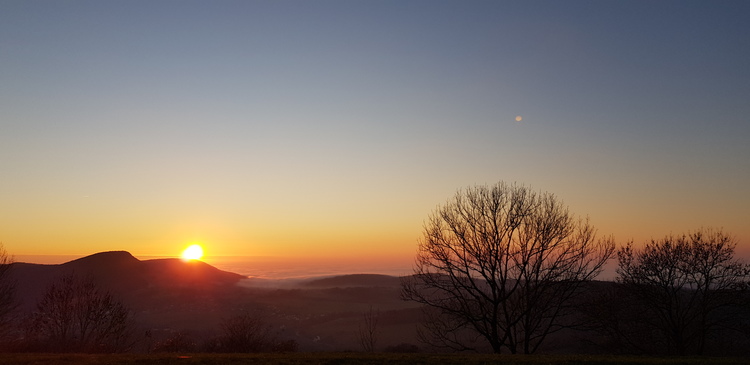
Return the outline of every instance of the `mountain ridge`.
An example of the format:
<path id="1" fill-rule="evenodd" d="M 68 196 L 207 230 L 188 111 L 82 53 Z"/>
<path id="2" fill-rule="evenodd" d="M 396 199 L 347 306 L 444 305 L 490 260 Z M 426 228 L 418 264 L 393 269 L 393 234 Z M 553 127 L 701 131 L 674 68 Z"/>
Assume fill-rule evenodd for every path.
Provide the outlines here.
<path id="1" fill-rule="evenodd" d="M 39 264 L 20 262 L 10 264 L 9 277 L 16 282 L 17 293 L 22 306 L 31 307 L 42 297 L 48 286 L 65 275 L 72 275 L 91 279 L 101 287 L 123 297 L 131 297 L 133 293 L 148 290 L 173 290 L 182 288 L 203 289 L 232 286 L 246 277 L 239 274 L 223 271 L 199 260 L 163 259 L 139 260 L 127 251 L 107 251 L 93 254 L 59 264 Z"/>

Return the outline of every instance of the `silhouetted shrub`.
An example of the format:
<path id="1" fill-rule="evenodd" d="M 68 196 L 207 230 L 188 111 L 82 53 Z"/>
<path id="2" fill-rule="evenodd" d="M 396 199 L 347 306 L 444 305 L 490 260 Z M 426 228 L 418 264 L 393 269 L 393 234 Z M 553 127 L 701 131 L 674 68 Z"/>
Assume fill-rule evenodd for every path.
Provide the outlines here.
<path id="1" fill-rule="evenodd" d="M 244 313 L 240 315 L 228 318 L 223 321 L 221 325 L 221 334 L 217 337 L 206 341 L 203 347 L 205 352 L 240 353 L 279 352 L 293 352 L 298 350 L 298 343 L 293 340 L 280 340 L 272 333 L 271 328 L 262 318 L 259 314 Z"/>

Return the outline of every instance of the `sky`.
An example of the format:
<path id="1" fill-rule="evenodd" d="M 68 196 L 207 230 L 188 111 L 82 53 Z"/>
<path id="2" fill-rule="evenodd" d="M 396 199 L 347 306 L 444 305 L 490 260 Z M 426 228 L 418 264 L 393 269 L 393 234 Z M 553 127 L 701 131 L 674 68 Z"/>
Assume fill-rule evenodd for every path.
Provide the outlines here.
<path id="1" fill-rule="evenodd" d="M 750 260 L 750 19 L 750 1 L 467 1 L 66 1 L 4 0 L 0 2 L 0 242 L 13 255 L 86 255 L 107 250 L 126 250 L 136 255 L 178 255 L 189 243 L 202 243 L 207 256 L 256 256 L 312 260 L 413 260 L 426 217 L 461 188 L 507 181 L 556 194 L 577 216 L 588 217 L 601 236 L 613 235 L 618 243 L 647 241 L 706 227 L 720 228 L 736 237 L 739 252 Z"/>

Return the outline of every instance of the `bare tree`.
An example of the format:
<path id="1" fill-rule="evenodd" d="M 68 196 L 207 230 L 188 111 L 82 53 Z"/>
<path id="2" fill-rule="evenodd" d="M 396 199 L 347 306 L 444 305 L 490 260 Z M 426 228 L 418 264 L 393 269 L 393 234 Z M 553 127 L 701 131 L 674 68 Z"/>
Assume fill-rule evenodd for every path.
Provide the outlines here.
<path id="1" fill-rule="evenodd" d="M 613 239 L 596 239 L 594 229 L 587 220 L 575 218 L 553 194 L 532 191 L 527 187 L 501 182 L 492 186 L 479 186 L 458 191 L 454 198 L 433 212 L 425 224 L 423 237 L 420 241 L 413 275 L 404 279 L 402 286 L 402 297 L 425 305 L 431 321 L 424 330 L 422 338 L 437 346 L 460 350 L 478 350 L 484 342 L 494 353 L 506 348 L 512 353 L 534 353 L 548 335 L 565 327 L 572 312 L 572 302 L 583 283 L 595 277 L 614 252 Z"/>
<path id="2" fill-rule="evenodd" d="M 32 317 L 29 338 L 44 350 L 67 352 L 117 352 L 127 350 L 130 345 L 127 339 L 131 325 L 129 310 L 109 293 L 99 289 L 92 279 L 81 279 L 70 273 L 50 286 L 37 306 L 37 310 Z"/>
<path id="3" fill-rule="evenodd" d="M 379 311 L 370 307 L 368 311 L 363 316 L 363 322 L 359 326 L 359 338 L 363 351 L 368 352 L 374 352 L 377 341 L 377 333 L 379 318 Z"/>
<path id="4" fill-rule="evenodd" d="M 267 323 L 261 313 L 244 312 L 244 313 L 225 319 L 221 325 L 221 334 L 207 346 L 207 351 L 212 352 L 251 353 L 264 352 L 292 352 L 297 350 L 298 345 L 296 341 L 292 340 L 282 340 L 273 331 L 271 325 Z"/>
<path id="5" fill-rule="evenodd" d="M 661 240 L 650 242 L 641 249 L 635 249 L 631 243 L 618 250 L 618 281 L 623 284 L 625 293 L 640 309 L 639 315 L 632 320 L 643 326 L 644 330 L 625 334 L 639 336 L 643 333 L 658 333 L 651 343 L 671 354 L 703 354 L 710 334 L 719 326 L 732 321 L 732 312 L 729 308 L 743 305 L 750 278 L 750 266 L 734 258 L 735 240 L 720 230 L 702 229 L 695 232 L 680 236 L 668 236 Z"/>
<path id="6" fill-rule="evenodd" d="M 9 330 L 9 326 L 11 321 L 10 317 L 14 309 L 16 309 L 15 294 L 15 282 L 10 279 L 9 274 L 12 267 L 13 259 L 5 249 L 2 243 L 0 243 L 0 336 L 5 335 Z"/>
<path id="7" fill-rule="evenodd" d="M 224 320 L 221 326 L 222 334 L 219 338 L 220 347 L 220 351 L 225 352 L 231 352 L 246 353 L 270 351 L 272 341 L 271 331 L 269 326 L 266 322 L 262 320 L 261 316 L 248 313 L 244 313 Z"/>

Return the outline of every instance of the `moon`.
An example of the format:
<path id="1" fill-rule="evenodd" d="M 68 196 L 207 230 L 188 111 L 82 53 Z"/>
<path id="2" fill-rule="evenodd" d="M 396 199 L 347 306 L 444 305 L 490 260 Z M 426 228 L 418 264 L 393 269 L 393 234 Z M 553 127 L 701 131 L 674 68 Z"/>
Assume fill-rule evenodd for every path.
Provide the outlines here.
<path id="1" fill-rule="evenodd" d="M 190 260 L 199 260 L 202 258 L 203 254 L 203 250 L 201 246 L 197 244 L 193 244 L 185 249 L 182 253 L 182 258 L 187 261 Z"/>
<path id="2" fill-rule="evenodd" d="M 515 117 L 515 121 L 517 122 L 521 122 L 523 118 L 521 118 L 523 117 L 519 115 Z"/>

